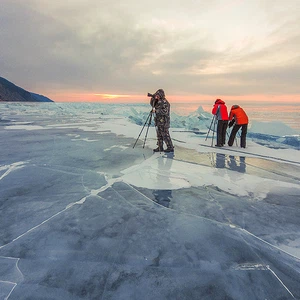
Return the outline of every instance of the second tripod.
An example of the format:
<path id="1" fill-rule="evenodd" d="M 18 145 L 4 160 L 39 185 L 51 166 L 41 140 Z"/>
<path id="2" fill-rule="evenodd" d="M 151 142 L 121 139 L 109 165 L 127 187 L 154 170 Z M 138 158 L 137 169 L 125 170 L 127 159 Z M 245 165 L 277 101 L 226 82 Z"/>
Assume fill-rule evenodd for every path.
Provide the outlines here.
<path id="1" fill-rule="evenodd" d="M 215 115 L 214 115 L 211 121 L 211 123 L 205 140 L 206 141 L 211 130 L 212 130 L 212 137 L 211 146 L 213 146 L 214 134 L 215 134 L 217 119 Z M 212 127 L 213 125 L 213 129 Z"/>
<path id="2" fill-rule="evenodd" d="M 213 146 L 214 137 L 215 133 L 218 129 L 217 125 L 218 121 L 215 115 L 214 115 L 211 122 L 209 129 L 207 133 L 205 141 L 206 141 L 209 135 L 210 131 L 212 131 L 212 135 L 211 146 L 212 148 Z M 226 130 L 226 134 L 229 140 L 229 136 L 230 137 L 228 132 Z M 236 144 L 237 146 L 237 141 L 235 138 Z"/>

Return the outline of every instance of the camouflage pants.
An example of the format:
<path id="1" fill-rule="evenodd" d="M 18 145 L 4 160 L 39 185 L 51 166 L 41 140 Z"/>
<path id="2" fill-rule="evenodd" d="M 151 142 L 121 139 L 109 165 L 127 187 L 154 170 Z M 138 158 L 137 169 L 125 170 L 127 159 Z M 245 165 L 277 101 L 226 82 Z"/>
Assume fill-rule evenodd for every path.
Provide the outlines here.
<path id="1" fill-rule="evenodd" d="M 163 143 L 164 141 L 168 149 L 173 149 L 173 145 L 169 132 L 169 128 L 162 124 L 161 124 L 157 126 L 156 125 L 157 137 L 157 144 L 160 149 L 163 149 Z"/>

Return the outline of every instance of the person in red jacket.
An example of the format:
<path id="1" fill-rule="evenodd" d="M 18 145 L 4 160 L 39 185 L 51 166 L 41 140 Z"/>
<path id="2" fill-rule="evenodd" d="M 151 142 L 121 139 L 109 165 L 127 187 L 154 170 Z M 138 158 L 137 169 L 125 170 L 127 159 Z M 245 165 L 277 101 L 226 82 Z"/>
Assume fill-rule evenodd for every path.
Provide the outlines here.
<path id="1" fill-rule="evenodd" d="M 221 147 L 225 145 L 226 134 L 226 130 L 228 125 L 228 113 L 227 108 L 224 101 L 220 99 L 216 99 L 215 103 L 212 110 L 212 114 L 216 116 L 216 120 L 218 121 L 217 128 L 217 144 L 214 146 Z"/>
<path id="2" fill-rule="evenodd" d="M 243 148 L 247 147 L 246 146 L 246 138 L 248 123 L 248 117 L 244 110 L 238 105 L 233 105 L 230 112 L 229 117 L 230 122 L 229 123 L 229 128 L 233 126 L 233 128 L 230 135 L 228 143 L 229 146 L 232 146 L 237 133 L 240 128 L 242 128 L 241 133 L 240 146 Z"/>

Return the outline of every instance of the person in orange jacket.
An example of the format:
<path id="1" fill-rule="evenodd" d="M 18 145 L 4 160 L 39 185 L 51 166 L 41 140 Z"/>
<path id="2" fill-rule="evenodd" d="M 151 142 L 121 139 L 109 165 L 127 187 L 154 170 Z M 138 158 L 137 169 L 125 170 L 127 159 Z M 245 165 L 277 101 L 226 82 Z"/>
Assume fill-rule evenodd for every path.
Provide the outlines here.
<path id="1" fill-rule="evenodd" d="M 217 127 L 217 142 L 216 147 L 221 147 L 225 145 L 226 134 L 226 130 L 228 125 L 228 115 L 227 106 L 226 106 L 224 101 L 220 99 L 216 99 L 215 103 L 212 110 L 212 114 L 215 115 L 217 120 L 218 120 Z"/>
<path id="2" fill-rule="evenodd" d="M 240 128 L 242 128 L 241 132 L 240 147 L 245 148 L 246 146 L 246 138 L 248 123 L 248 117 L 244 110 L 238 105 L 233 105 L 230 112 L 229 117 L 229 121 L 230 121 L 228 126 L 230 129 L 233 125 L 233 128 L 230 135 L 228 143 L 229 146 L 232 146 L 237 133 Z"/>

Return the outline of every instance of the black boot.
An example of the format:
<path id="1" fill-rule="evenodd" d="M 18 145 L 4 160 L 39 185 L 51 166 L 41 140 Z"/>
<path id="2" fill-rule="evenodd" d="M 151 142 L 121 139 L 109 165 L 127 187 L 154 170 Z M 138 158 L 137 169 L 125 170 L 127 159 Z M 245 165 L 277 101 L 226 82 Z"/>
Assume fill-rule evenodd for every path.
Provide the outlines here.
<path id="1" fill-rule="evenodd" d="M 163 152 L 164 150 L 162 148 L 158 147 L 154 149 L 153 148 L 153 152 Z"/>
<path id="2" fill-rule="evenodd" d="M 170 134 L 166 135 L 166 139 L 167 149 L 163 151 L 167 153 L 174 152 L 174 147 L 171 139 L 169 135 Z"/>

